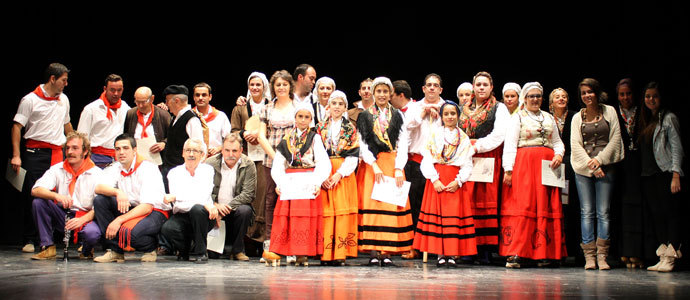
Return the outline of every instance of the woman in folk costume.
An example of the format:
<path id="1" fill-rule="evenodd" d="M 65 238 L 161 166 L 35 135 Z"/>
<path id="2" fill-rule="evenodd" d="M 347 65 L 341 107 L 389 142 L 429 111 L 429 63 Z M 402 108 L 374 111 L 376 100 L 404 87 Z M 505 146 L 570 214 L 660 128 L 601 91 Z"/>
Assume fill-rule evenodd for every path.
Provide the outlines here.
<path id="1" fill-rule="evenodd" d="M 515 114 L 518 111 L 522 108 L 524 104 L 523 99 L 520 98 L 521 88 L 519 84 L 513 82 L 509 82 L 504 85 L 502 90 L 503 102 L 506 107 L 511 115 Z"/>
<path id="2" fill-rule="evenodd" d="M 473 99 L 464 105 L 460 119 L 459 126 L 470 138 L 473 145 L 474 157 L 494 158 L 494 176 L 492 182 L 467 182 L 463 191 L 466 197 L 470 197 L 475 218 L 475 228 L 478 248 L 479 262 L 486 264 L 490 263 L 490 253 L 496 250 L 499 232 L 498 223 L 498 211 L 501 182 L 501 162 L 506 126 L 510 118 L 508 110 L 504 104 L 496 100 L 493 94 L 493 81 L 491 75 L 487 72 L 478 72 L 473 79 Z"/>
<path id="3" fill-rule="evenodd" d="M 321 197 L 323 201 L 324 233 L 324 252 L 321 258 L 322 265 L 344 265 L 347 257 L 357 257 L 358 211 L 358 198 L 355 192 L 357 188 L 354 172 L 358 164 L 359 152 L 359 145 L 357 133 L 355 126 L 344 114 L 348 107 L 346 94 L 337 90 L 330 95 L 328 102 L 329 117 L 317 124 L 316 131 L 324 142 L 325 149 L 330 158 L 332 168 L 330 176 L 322 185 Z"/>
<path id="4" fill-rule="evenodd" d="M 314 116 L 309 103 L 297 105 L 295 109 L 295 128 L 286 133 L 277 148 L 272 167 L 271 174 L 276 184 L 276 192 L 279 196 L 274 212 L 270 249 L 272 253 L 297 256 L 296 265 L 308 266 L 307 257 L 323 254 L 323 214 L 321 186 L 325 180 L 329 178 L 331 167 L 328 156 L 320 136 L 309 126 Z M 292 173 L 310 173 L 309 182 L 313 187 L 314 199 L 295 199 L 281 200 L 281 189 L 291 184 L 295 184 L 288 175 Z"/>
<path id="5" fill-rule="evenodd" d="M 423 158 L 420 167 L 422 173 L 427 180 L 413 247 L 423 252 L 429 252 L 438 254 L 438 266 L 456 267 L 456 256 L 468 256 L 477 254 L 474 223 L 470 201 L 462 192 L 463 185 L 468 179 L 472 169 L 472 156 L 470 138 L 457 126 L 460 109 L 454 102 L 447 101 L 440 108 L 442 123 L 433 131 L 426 148 L 422 153 Z"/>
<path id="6" fill-rule="evenodd" d="M 357 129 L 360 133 L 360 149 L 362 157 L 366 165 L 357 172 L 363 172 L 362 177 L 362 197 L 360 204 L 359 251 L 371 253 L 369 265 L 394 266 L 389 254 L 408 252 L 412 249 L 414 235 L 409 200 L 404 207 L 372 199 L 371 195 L 375 183 L 383 183 L 385 176 L 394 177 L 397 186 L 401 187 L 405 179 L 403 169 L 407 161 L 408 134 L 403 125 L 403 114 L 389 103 L 393 90 L 392 82 L 386 77 L 377 77 L 372 84 L 372 89 L 374 94 L 375 104 L 360 113 L 357 122 Z"/>
<path id="7" fill-rule="evenodd" d="M 314 99 L 313 108 L 314 114 L 313 125 L 317 124 L 323 121 L 329 117 L 328 112 L 326 108 L 329 103 L 330 96 L 336 89 L 336 85 L 333 79 L 329 77 L 320 77 L 316 82 L 313 89 L 312 94 Z"/>
<path id="8" fill-rule="evenodd" d="M 556 121 L 551 114 L 540 110 L 543 92 L 542 86 L 537 82 L 530 82 L 525 84 L 521 94 L 525 106 L 512 116 L 504 145 L 503 162 L 504 173 L 501 209 L 501 219 L 502 237 L 499 250 L 500 255 L 507 256 L 506 268 L 520 268 L 521 259 L 525 258 L 539 260 L 538 266 L 547 266 L 550 260 L 559 260 L 566 256 L 565 239 L 563 228 L 560 187 L 542 185 L 542 160 L 550 160 L 550 167 L 554 169 L 560 167 L 565 149 L 560 137 Z"/>

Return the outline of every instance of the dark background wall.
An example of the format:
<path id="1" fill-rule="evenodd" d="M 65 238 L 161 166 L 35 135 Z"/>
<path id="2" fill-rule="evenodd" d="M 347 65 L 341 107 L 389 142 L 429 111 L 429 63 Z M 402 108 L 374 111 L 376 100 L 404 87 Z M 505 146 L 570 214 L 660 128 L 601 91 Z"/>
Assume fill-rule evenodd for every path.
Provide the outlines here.
<path id="1" fill-rule="evenodd" d="M 687 124 L 682 113 L 687 96 L 690 26 L 686 10 L 677 3 L 654 2 L 631 5 L 628 0 L 604 4 L 600 1 L 542 5 L 500 4 L 493 2 L 467 3 L 446 7 L 424 1 L 396 5 L 349 2 L 295 5 L 256 2 L 211 6 L 203 3 L 169 4 L 164 7 L 121 6 L 117 3 L 96 5 L 43 6 L 39 4 L 4 10 L 2 21 L 3 58 L 6 65 L 3 118 L 5 126 L 3 154 L 10 156 L 9 130 L 20 99 L 43 81 L 42 74 L 49 62 L 61 62 L 72 70 L 65 93 L 70 97 L 72 124 L 76 130 L 81 109 L 100 95 L 105 77 L 112 72 L 123 76 L 125 85 L 124 100 L 133 106 L 132 95 L 137 86 L 150 86 L 161 102 L 163 88 L 170 84 L 184 84 L 190 87 L 201 81 L 209 82 L 214 90 L 213 105 L 229 114 L 237 96 L 246 94 L 246 78 L 253 71 L 262 71 L 268 76 L 280 69 L 292 70 L 302 62 L 315 66 L 318 77 L 330 76 L 352 101 L 357 99 L 358 83 L 365 77 L 387 76 L 393 80 L 406 79 L 412 87 L 414 99 L 422 98 L 421 86 L 425 75 L 434 71 L 443 77 L 443 98 L 457 100 L 454 93 L 460 83 L 471 80 L 476 72 L 486 70 L 493 75 L 497 95 L 505 82 L 541 81 L 547 92 L 561 86 L 571 94 L 571 108 L 578 108 L 577 83 L 585 77 L 596 77 L 615 100 L 615 86 L 620 78 L 632 77 L 638 86 L 637 96 L 640 100 L 642 86 L 651 79 L 661 81 L 665 88 L 663 97 L 681 117 L 682 126 Z M 17 193 L 2 180 L 0 203 L 0 243 L 19 243 L 20 223 L 15 216 Z"/>

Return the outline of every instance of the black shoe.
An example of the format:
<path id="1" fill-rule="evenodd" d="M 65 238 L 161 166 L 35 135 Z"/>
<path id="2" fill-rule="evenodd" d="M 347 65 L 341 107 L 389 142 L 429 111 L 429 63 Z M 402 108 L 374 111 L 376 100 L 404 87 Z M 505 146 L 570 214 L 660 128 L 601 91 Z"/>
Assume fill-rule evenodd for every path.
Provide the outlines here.
<path id="1" fill-rule="evenodd" d="M 177 257 L 177 261 L 189 261 L 190 259 L 189 255 L 187 254 L 178 254 Z"/>
<path id="2" fill-rule="evenodd" d="M 390 258 L 384 258 L 382 261 L 382 266 L 385 267 L 392 267 L 396 266 Z"/>
<path id="3" fill-rule="evenodd" d="M 447 263 L 445 264 L 449 267 L 447 268 L 456 268 L 457 266 L 455 259 L 452 257 L 451 257 L 447 259 Z"/>
<path id="4" fill-rule="evenodd" d="M 378 258 L 374 257 L 372 257 L 369 261 L 368 266 L 380 266 L 381 264 L 381 263 Z"/>
<path id="5" fill-rule="evenodd" d="M 447 261 L 445 257 L 439 257 L 437 261 L 437 267 L 442 267 L 446 265 L 447 263 Z"/>
<path id="6" fill-rule="evenodd" d="M 159 247 L 157 250 L 157 255 L 159 256 L 163 256 L 172 255 L 173 253 L 168 249 L 164 247 Z"/>
<path id="7" fill-rule="evenodd" d="M 197 256 L 195 260 L 196 263 L 199 264 L 204 264 L 208 262 L 208 256 L 206 254 L 202 254 L 204 255 Z"/>

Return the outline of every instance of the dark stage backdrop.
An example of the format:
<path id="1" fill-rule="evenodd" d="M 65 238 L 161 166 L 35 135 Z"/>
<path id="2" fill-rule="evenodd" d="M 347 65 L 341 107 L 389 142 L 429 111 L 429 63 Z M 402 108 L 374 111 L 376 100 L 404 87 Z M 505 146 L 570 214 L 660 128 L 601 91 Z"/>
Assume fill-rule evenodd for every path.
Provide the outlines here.
<path id="1" fill-rule="evenodd" d="M 631 5 L 625 0 L 603 5 L 601 1 L 542 5 L 500 4 L 492 2 L 464 3 L 450 7 L 437 6 L 437 2 L 416 1 L 410 4 L 378 4 L 355 2 L 294 6 L 253 1 L 241 5 L 210 6 L 203 3 L 168 4 L 164 7 L 145 7 L 120 4 L 52 7 L 39 5 L 5 9 L 2 14 L 2 31 L 5 87 L 3 117 L 5 146 L 1 147 L 5 158 L 10 156 L 10 127 L 20 99 L 43 81 L 42 74 L 49 62 L 61 62 L 71 69 L 66 93 L 70 99 L 72 124 L 76 130 L 81 109 L 100 95 L 105 77 L 112 72 L 123 76 L 125 87 L 123 99 L 133 107 L 132 94 L 137 87 L 144 85 L 153 88 L 157 103 L 163 100 L 162 89 L 169 84 L 184 84 L 190 87 L 203 80 L 213 87 L 213 105 L 230 114 L 237 96 L 246 94 L 246 78 L 253 71 L 261 71 L 269 77 L 276 70 L 285 69 L 292 72 L 299 63 L 308 63 L 316 67 L 317 77 L 330 76 L 353 103 L 357 98 L 358 83 L 366 77 L 387 76 L 393 80 L 404 79 L 411 84 L 415 100 L 423 97 L 421 89 L 425 75 L 434 71 L 443 77 L 443 98 L 457 101 L 455 91 L 460 83 L 471 80 L 478 71 L 489 71 L 494 77 L 494 89 L 497 95 L 505 82 L 540 81 L 548 93 L 558 86 L 569 91 L 571 108 L 578 109 L 577 83 L 585 77 L 596 77 L 614 100 L 617 80 L 631 76 L 637 85 L 637 98 L 641 99 L 641 88 L 649 80 L 661 81 L 665 88 L 663 96 L 681 116 L 682 126 L 687 124 L 682 114 L 688 82 L 689 24 L 686 11 L 677 3 L 651 3 Z M 21 222 L 15 216 L 17 193 L 2 179 L 0 243 L 20 243 Z"/>

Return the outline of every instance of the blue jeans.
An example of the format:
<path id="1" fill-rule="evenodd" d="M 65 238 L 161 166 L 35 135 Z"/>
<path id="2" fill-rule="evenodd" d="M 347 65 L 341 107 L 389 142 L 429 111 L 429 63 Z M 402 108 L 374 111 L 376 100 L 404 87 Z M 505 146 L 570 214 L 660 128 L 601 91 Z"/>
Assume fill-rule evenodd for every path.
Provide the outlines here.
<path id="1" fill-rule="evenodd" d="M 596 237 L 605 240 L 609 240 L 609 213 L 611 200 L 611 196 L 614 186 L 615 171 L 614 168 L 606 168 L 604 178 L 587 177 L 575 173 L 575 181 L 580 202 L 581 218 L 582 243 L 586 244 L 595 241 L 594 230 L 595 219 L 596 219 L 597 235 Z"/>

